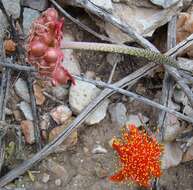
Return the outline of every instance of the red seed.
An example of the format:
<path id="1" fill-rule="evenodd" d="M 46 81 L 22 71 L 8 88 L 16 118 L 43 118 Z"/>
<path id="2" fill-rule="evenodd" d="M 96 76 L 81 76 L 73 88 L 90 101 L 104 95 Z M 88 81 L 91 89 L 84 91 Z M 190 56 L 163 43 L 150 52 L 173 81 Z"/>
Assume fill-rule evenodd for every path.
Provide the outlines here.
<path id="1" fill-rule="evenodd" d="M 43 56 L 46 50 L 47 50 L 47 46 L 43 43 L 39 41 L 33 41 L 30 46 L 30 51 L 33 56 L 38 57 Z"/>
<path id="2" fill-rule="evenodd" d="M 59 54 L 57 49 L 53 48 L 49 48 L 46 52 L 44 58 L 46 62 L 51 63 L 56 62 L 58 58 L 58 56 Z"/>
<path id="3" fill-rule="evenodd" d="M 42 41 L 46 44 L 49 45 L 53 42 L 53 35 L 52 35 L 48 32 L 46 32 L 42 34 L 41 37 Z"/>

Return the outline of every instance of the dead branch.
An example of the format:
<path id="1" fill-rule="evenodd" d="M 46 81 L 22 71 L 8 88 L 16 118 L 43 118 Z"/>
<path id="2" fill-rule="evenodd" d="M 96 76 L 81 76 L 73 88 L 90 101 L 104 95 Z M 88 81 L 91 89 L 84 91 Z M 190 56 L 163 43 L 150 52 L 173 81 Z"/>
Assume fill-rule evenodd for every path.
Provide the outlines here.
<path id="1" fill-rule="evenodd" d="M 166 70 L 164 78 L 163 83 L 162 91 L 161 104 L 168 107 L 172 97 L 173 89 L 174 82 L 171 77 L 168 73 Z M 176 44 L 176 24 L 177 16 L 174 16 L 170 22 L 168 24 L 167 41 L 167 48 L 168 50 L 175 46 Z M 168 115 L 165 111 L 161 111 L 159 115 L 158 122 L 158 126 L 159 132 L 158 136 L 159 140 L 163 141 L 164 137 L 164 132 L 165 124 L 167 120 Z"/>

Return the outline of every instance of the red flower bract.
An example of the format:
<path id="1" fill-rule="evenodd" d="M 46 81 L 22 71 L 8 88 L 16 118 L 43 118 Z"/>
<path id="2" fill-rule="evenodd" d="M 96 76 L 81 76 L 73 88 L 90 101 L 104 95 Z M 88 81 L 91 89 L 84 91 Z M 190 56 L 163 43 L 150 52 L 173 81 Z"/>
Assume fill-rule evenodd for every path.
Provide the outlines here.
<path id="1" fill-rule="evenodd" d="M 62 50 L 60 49 L 60 45 L 62 38 L 62 29 L 64 21 L 63 18 L 59 20 L 57 11 L 53 8 L 50 8 L 42 13 L 42 15 L 33 22 L 30 32 L 27 45 L 27 59 L 28 63 L 32 64 L 37 68 L 40 75 L 50 77 L 52 78 L 52 83 L 55 85 L 61 84 L 65 84 L 69 81 L 74 83 L 74 79 L 64 67 L 61 63 L 64 57 Z"/>
<path id="2" fill-rule="evenodd" d="M 129 131 L 124 131 L 123 134 L 122 139 L 115 139 L 113 142 L 113 147 L 117 152 L 119 156 L 120 160 L 121 170 L 117 173 L 109 178 L 113 181 L 116 182 L 121 182 L 125 181 L 130 180 L 140 185 L 140 186 L 149 187 L 150 185 L 150 180 L 154 177 L 160 177 L 161 175 L 160 158 L 163 151 L 162 145 L 159 144 L 156 139 L 153 138 L 148 136 L 148 134 L 144 132 L 140 132 L 138 128 L 134 125 L 129 125 L 128 128 Z"/>

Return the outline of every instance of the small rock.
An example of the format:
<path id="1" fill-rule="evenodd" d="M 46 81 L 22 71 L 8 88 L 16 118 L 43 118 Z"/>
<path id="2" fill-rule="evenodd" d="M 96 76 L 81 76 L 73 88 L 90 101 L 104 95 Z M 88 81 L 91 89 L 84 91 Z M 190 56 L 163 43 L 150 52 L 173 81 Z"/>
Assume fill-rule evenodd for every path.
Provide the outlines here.
<path id="1" fill-rule="evenodd" d="M 76 85 L 75 86 L 71 86 L 70 91 L 69 98 L 69 102 L 71 107 L 73 111 L 73 112 L 77 114 L 81 112 L 84 107 L 86 107 L 92 99 L 98 95 L 100 91 L 97 87 L 92 84 L 89 84 L 85 82 L 80 81 L 76 81 Z"/>
<path id="2" fill-rule="evenodd" d="M 188 11 L 190 12 L 182 12 L 178 15 L 177 26 L 177 30 L 176 39 L 177 43 L 181 42 L 182 41 L 188 37 L 188 36 L 192 34 L 193 30 L 192 26 L 193 22 L 193 15 L 192 11 Z M 188 46 L 181 54 L 180 52 L 180 56 L 182 56 L 186 55 L 186 57 L 188 56 L 189 58 L 193 58 L 193 45 Z M 192 68 L 192 65 L 189 67 Z M 189 71 L 189 68 L 188 69 Z"/>
<path id="3" fill-rule="evenodd" d="M 80 75 L 81 72 L 79 63 L 77 59 L 74 54 L 73 50 L 71 49 L 64 49 L 62 50 L 65 56 L 65 57 L 62 63 L 65 68 L 71 73 L 76 75 Z M 73 36 L 68 33 L 65 33 L 63 39 L 63 41 L 61 43 L 61 47 L 63 42 L 68 41 L 74 41 L 74 40 Z"/>
<path id="4" fill-rule="evenodd" d="M 127 120 L 126 125 L 133 124 L 137 125 L 135 126 L 138 127 L 139 127 L 143 125 L 143 123 L 141 123 L 141 121 L 138 116 L 139 115 L 132 115 L 132 114 L 128 116 Z M 149 121 L 149 117 L 148 119 L 145 115 L 144 117 L 141 113 L 143 120 L 143 122 L 146 123 Z"/>
<path id="5" fill-rule="evenodd" d="M 167 169 L 171 167 L 177 166 L 181 161 L 182 159 L 182 155 L 183 153 L 178 144 L 179 143 L 174 142 L 173 143 L 169 143 L 164 145 L 164 151 L 163 155 L 161 159 L 162 169 Z"/>
<path id="6" fill-rule="evenodd" d="M 183 110 L 183 113 L 189 116 L 189 117 L 193 117 L 193 111 L 192 107 L 187 104 L 187 106 L 186 104 Z"/>
<path id="7" fill-rule="evenodd" d="M 29 103 L 30 101 L 30 97 L 29 92 L 26 81 L 25 81 L 21 78 L 20 78 L 16 81 L 15 86 L 15 91 L 18 96 L 24 100 Z"/>
<path id="8" fill-rule="evenodd" d="M 23 26 L 25 35 L 28 35 L 29 31 L 33 21 L 38 18 L 40 14 L 39 11 L 34 10 L 29 8 L 24 8 L 23 15 Z"/>
<path id="9" fill-rule="evenodd" d="M 50 120 L 49 115 L 49 113 L 48 115 L 47 113 L 43 115 L 40 121 L 40 123 L 41 135 L 44 140 L 48 140 L 47 139 L 48 135 L 47 137 L 48 128 L 50 123 L 49 118 Z"/>
<path id="10" fill-rule="evenodd" d="M 49 175 L 46 173 L 44 173 L 42 177 L 42 181 L 43 183 L 47 183 L 50 179 L 50 175 Z"/>
<path id="11" fill-rule="evenodd" d="M 127 111 L 125 105 L 122 103 L 116 103 L 118 104 L 111 105 L 109 109 L 109 110 L 111 117 L 112 122 L 113 122 L 120 127 L 124 126 L 126 122 L 127 118 L 126 113 Z"/>
<path id="12" fill-rule="evenodd" d="M 179 111 L 180 111 L 181 108 L 180 105 L 179 105 L 175 103 L 171 100 L 168 102 L 168 107 L 169 107 L 174 110 Z M 184 101 L 185 101 L 185 100 L 184 99 Z"/>
<path id="13" fill-rule="evenodd" d="M 7 30 L 8 24 L 6 17 L 3 13 L 1 9 L 0 10 L 0 27 L 1 25 L 0 30 L 0 38 L 2 41 L 3 37 L 4 39 L 6 28 Z"/>
<path id="14" fill-rule="evenodd" d="M 112 12 L 113 8 L 113 6 L 111 0 L 91 0 L 92 3 L 101 8 L 109 12 Z"/>
<path id="15" fill-rule="evenodd" d="M 34 127 L 32 121 L 26 120 L 25 120 L 21 122 L 21 128 L 24 135 L 25 141 L 29 144 L 33 144 L 35 141 L 34 131 Z"/>
<path id="16" fill-rule="evenodd" d="M 183 133 L 183 131 L 185 128 L 181 126 L 181 125 L 178 119 L 174 115 L 168 114 L 167 113 L 166 119 L 164 130 L 164 141 L 166 142 L 170 142 L 174 140 L 182 131 Z"/>
<path id="17" fill-rule="evenodd" d="M 193 71 L 193 60 L 191 59 L 183 58 L 179 57 L 177 62 L 179 67 L 185 70 Z"/>
<path id="18" fill-rule="evenodd" d="M 62 124 L 66 121 L 72 116 L 72 112 L 67 105 L 62 105 L 58 106 L 52 110 L 51 109 L 51 113 L 50 113 L 54 121 L 56 121 L 57 124 Z"/>
<path id="19" fill-rule="evenodd" d="M 8 15 L 14 17 L 12 18 L 16 19 L 20 17 L 21 6 L 20 8 L 20 0 L 2 0 L 3 5 Z"/>
<path id="20" fill-rule="evenodd" d="M 107 150 L 103 147 L 100 145 L 96 145 L 94 149 L 92 151 L 93 154 L 103 154 L 107 153 Z"/>
<path id="21" fill-rule="evenodd" d="M 120 54 L 108 53 L 106 57 L 107 62 L 112 66 L 114 66 L 114 64 L 120 63 L 120 62 L 124 60 L 124 59 L 123 55 Z"/>
<path id="22" fill-rule="evenodd" d="M 77 144 L 78 139 L 78 135 L 77 130 L 74 130 L 72 134 L 71 132 L 71 136 L 70 134 L 69 136 L 59 147 L 56 151 L 56 152 L 60 152 L 59 150 L 65 151 L 66 149 L 71 147 Z M 72 122 L 73 118 L 68 119 L 63 125 L 62 125 L 58 127 L 56 127 L 53 129 L 51 131 L 49 135 L 49 141 L 51 141 L 57 137 L 68 125 Z"/>
<path id="23" fill-rule="evenodd" d="M 11 109 L 10 111 L 10 109 L 6 107 L 5 110 L 6 115 L 12 115 L 13 113 Z"/>
<path id="24" fill-rule="evenodd" d="M 62 179 L 64 183 L 67 179 L 68 181 L 69 172 L 65 167 L 56 162 L 51 159 L 48 159 L 45 163 L 44 161 L 43 167 L 44 165 L 44 168 L 56 175 L 58 177 L 62 178 Z"/>
<path id="25" fill-rule="evenodd" d="M 60 100 L 64 100 L 67 96 L 69 92 L 69 90 L 68 89 L 63 87 L 64 86 L 53 86 L 52 88 L 52 92 L 53 96 L 54 96 Z"/>
<path id="26" fill-rule="evenodd" d="M 22 114 L 20 110 L 14 110 L 13 112 L 15 120 L 18 121 L 22 121 Z"/>
<path id="27" fill-rule="evenodd" d="M 33 9 L 40 10 L 38 11 L 43 11 L 47 9 L 48 7 L 48 0 L 43 0 L 39 1 L 35 0 L 37 1 L 31 0 L 23 0 L 22 2 L 22 6 L 29 7 Z"/>
<path id="28" fill-rule="evenodd" d="M 104 100 L 102 104 L 98 106 L 96 110 L 85 120 L 85 123 L 88 125 L 93 125 L 98 123 L 104 119 L 106 115 L 109 103 L 110 103 L 109 99 L 105 99 L 107 100 Z"/>
<path id="29" fill-rule="evenodd" d="M 95 85 L 91 84 L 81 81 L 76 81 L 76 85 L 72 85 L 70 89 L 69 98 L 70 107 L 75 114 L 79 114 L 90 102 L 91 101 L 99 94 L 101 90 L 96 87 Z M 102 120 L 103 120 L 106 115 L 107 108 L 109 103 L 109 100 L 107 99 L 100 105 L 99 106 L 86 120 L 86 122 L 88 125 L 92 125 L 93 124 L 98 123 Z"/>
<path id="30" fill-rule="evenodd" d="M 56 179 L 55 182 L 56 187 L 57 186 L 61 186 L 62 182 L 61 179 Z"/>
<path id="31" fill-rule="evenodd" d="M 150 5 L 148 8 L 143 6 L 131 5 L 137 1 L 127 0 L 130 3 L 126 4 L 121 3 L 119 4 L 113 4 L 113 10 L 112 15 L 120 20 L 128 26 L 130 26 L 141 35 L 150 37 L 157 28 L 165 24 L 170 20 L 173 15 L 180 12 L 179 6 L 181 6 L 180 2 L 178 3 L 170 9 L 157 9 L 154 7 Z M 118 43 L 122 43 L 130 41 L 134 41 L 129 36 L 122 32 L 111 24 L 112 23 L 106 22 L 105 24 L 101 24 L 101 23 L 98 24 L 101 29 L 105 30 L 108 36 L 112 39 Z M 141 4 L 144 2 L 149 2 L 147 1 L 142 1 L 140 0 L 139 3 Z"/>
<path id="32" fill-rule="evenodd" d="M 87 71 L 85 74 L 86 78 L 90 79 L 94 79 L 96 75 L 95 76 L 95 72 L 91 71 Z"/>
<path id="33" fill-rule="evenodd" d="M 182 162 L 185 162 L 193 160 L 193 146 L 192 144 L 184 154 Z"/>
<path id="34" fill-rule="evenodd" d="M 20 109 L 24 115 L 27 120 L 31 120 L 32 122 L 33 118 L 32 111 L 30 105 L 24 101 L 23 101 L 18 104 L 18 105 Z"/>
<path id="35" fill-rule="evenodd" d="M 186 99 L 186 95 L 185 94 L 182 90 L 175 88 L 174 93 L 173 92 L 174 96 L 173 94 L 174 100 L 175 102 L 180 104 L 180 103 L 184 104 L 184 100 Z"/>
<path id="36" fill-rule="evenodd" d="M 45 101 L 46 99 L 43 93 L 43 90 L 39 85 L 35 84 L 33 86 L 34 91 L 34 95 L 36 100 L 37 105 L 42 105 Z"/>
<path id="37" fill-rule="evenodd" d="M 95 170 L 97 177 L 102 178 L 104 178 L 108 176 L 108 173 L 106 169 L 102 168 L 103 167 L 99 165 L 95 167 Z"/>
<path id="38" fill-rule="evenodd" d="M 168 8 L 179 2 L 181 0 L 149 0 L 154 4 L 160 6 L 164 8 Z"/>

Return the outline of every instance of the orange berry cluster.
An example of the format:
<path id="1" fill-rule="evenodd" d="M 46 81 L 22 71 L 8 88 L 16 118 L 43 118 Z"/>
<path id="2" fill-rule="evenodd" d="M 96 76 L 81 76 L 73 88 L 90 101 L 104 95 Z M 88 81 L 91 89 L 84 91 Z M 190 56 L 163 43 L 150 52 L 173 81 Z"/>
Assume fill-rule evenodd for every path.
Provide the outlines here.
<path id="1" fill-rule="evenodd" d="M 163 151 L 163 146 L 158 143 L 156 139 L 148 136 L 148 134 L 143 131 L 139 131 L 139 129 L 134 125 L 128 125 L 128 131 L 124 131 L 123 134 L 122 139 L 115 139 L 113 142 L 113 147 L 117 152 L 120 158 L 121 170 L 114 175 L 110 177 L 110 180 L 117 182 L 122 182 L 130 180 L 140 185 L 141 186 L 148 187 L 150 186 L 150 182 L 153 177 L 160 177 L 161 175 L 160 158 Z"/>

